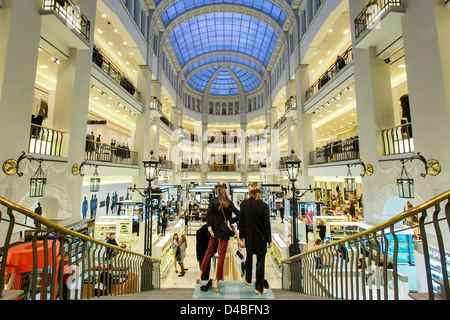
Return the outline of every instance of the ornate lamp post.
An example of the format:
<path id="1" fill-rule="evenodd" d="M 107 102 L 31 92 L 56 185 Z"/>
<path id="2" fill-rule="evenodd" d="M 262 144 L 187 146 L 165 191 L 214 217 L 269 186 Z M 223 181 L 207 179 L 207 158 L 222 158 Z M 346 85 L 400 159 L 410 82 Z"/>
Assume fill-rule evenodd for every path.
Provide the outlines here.
<path id="1" fill-rule="evenodd" d="M 300 249 L 298 244 L 297 223 L 297 216 L 298 212 L 297 203 L 295 195 L 296 190 L 295 187 L 295 183 L 298 177 L 300 169 L 301 161 L 295 154 L 294 150 L 292 150 L 290 155 L 285 161 L 288 173 L 289 179 L 292 184 L 292 197 L 291 201 L 292 223 L 292 242 L 289 248 L 290 256 L 294 256 L 300 254 Z"/>
<path id="2" fill-rule="evenodd" d="M 145 177 L 148 183 L 148 186 L 144 193 L 146 197 L 145 205 L 146 207 L 146 211 L 144 223 L 145 228 L 144 237 L 144 254 L 151 256 L 152 254 L 152 219 L 151 188 L 151 182 L 155 179 L 157 171 L 158 164 L 158 160 L 153 156 L 153 150 L 152 150 L 149 157 L 143 161 Z"/>

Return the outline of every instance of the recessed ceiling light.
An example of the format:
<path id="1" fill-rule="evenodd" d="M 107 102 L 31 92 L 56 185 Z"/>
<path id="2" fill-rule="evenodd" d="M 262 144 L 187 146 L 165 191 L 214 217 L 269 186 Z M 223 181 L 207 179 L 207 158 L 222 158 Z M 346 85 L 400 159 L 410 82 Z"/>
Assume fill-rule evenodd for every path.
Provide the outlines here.
<path id="1" fill-rule="evenodd" d="M 349 33 L 349 29 L 346 29 L 344 32 L 345 35 Z"/>
<path id="2" fill-rule="evenodd" d="M 332 33 L 333 31 L 333 29 L 329 29 L 329 32 Z"/>
<path id="3" fill-rule="evenodd" d="M 114 29 L 114 32 L 117 33 L 118 32 L 117 29 Z"/>
<path id="4" fill-rule="evenodd" d="M 328 51 L 327 54 L 330 55 L 331 53 L 331 51 Z"/>
<path id="5" fill-rule="evenodd" d="M 120 52 L 117 53 L 119 54 L 117 55 L 122 56 L 122 53 Z"/>
<path id="6" fill-rule="evenodd" d="M 106 14 L 103 14 L 102 16 L 103 18 L 107 18 Z"/>
<path id="7" fill-rule="evenodd" d="M 323 63 L 322 59 L 321 62 L 320 60 L 318 64 L 321 65 Z"/>
<path id="8" fill-rule="evenodd" d="M 40 68 L 45 69 L 49 68 L 47 67 L 49 66 L 43 65 L 41 66 L 40 67 Z"/>
<path id="9" fill-rule="evenodd" d="M 103 33 L 101 29 L 97 29 L 97 30 L 100 34 L 104 34 Z"/>
<path id="10" fill-rule="evenodd" d="M 109 45 L 113 46 L 113 43 L 112 42 L 108 42 L 109 44 Z"/>
<path id="11" fill-rule="evenodd" d="M 123 42 L 123 45 L 127 45 L 127 42 Z"/>
<path id="12" fill-rule="evenodd" d="M 399 68 L 406 68 L 406 65 L 402 64 L 403 65 L 399 65 Z"/>

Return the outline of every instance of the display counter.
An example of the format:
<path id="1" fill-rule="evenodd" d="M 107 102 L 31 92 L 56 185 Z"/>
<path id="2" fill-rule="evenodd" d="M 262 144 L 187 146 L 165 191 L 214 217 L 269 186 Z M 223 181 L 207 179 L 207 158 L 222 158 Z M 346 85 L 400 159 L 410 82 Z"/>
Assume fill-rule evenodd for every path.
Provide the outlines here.
<path id="1" fill-rule="evenodd" d="M 96 222 L 96 226 L 104 222 L 110 222 L 116 223 L 116 240 L 119 245 L 126 244 L 127 249 L 131 248 L 132 232 L 132 216 L 124 215 L 122 216 L 104 216 L 98 217 Z"/>
<path id="2" fill-rule="evenodd" d="M 160 270 L 161 274 L 164 274 L 171 262 L 173 262 L 173 253 L 171 245 L 172 243 L 173 234 L 169 233 L 168 233 L 155 245 L 153 249 L 152 254 L 153 257 L 161 260 Z"/>
<path id="3" fill-rule="evenodd" d="M 273 261 L 279 270 L 281 270 L 281 261 L 288 258 L 289 256 L 289 248 L 285 241 L 278 235 L 280 234 L 273 234 L 272 237 L 272 245 L 270 249 L 270 253 Z"/>

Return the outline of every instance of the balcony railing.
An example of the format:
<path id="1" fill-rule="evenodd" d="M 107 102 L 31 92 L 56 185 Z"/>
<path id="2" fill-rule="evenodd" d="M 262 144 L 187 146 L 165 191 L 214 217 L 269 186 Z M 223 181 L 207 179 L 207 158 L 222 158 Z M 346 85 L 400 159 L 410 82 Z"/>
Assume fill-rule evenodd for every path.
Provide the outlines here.
<path id="1" fill-rule="evenodd" d="M 412 132 L 412 128 L 411 123 L 407 123 L 396 127 L 384 130 L 382 132 L 384 151 L 384 155 L 390 155 L 408 153 L 414 152 L 414 144 Z"/>
<path id="2" fill-rule="evenodd" d="M 30 153 L 46 155 L 55 156 L 61 156 L 62 147 L 64 132 L 48 128 L 35 124 L 31 124 L 31 127 L 29 143 L 29 151 Z"/>
<path id="3" fill-rule="evenodd" d="M 93 232 L 76 232 L 58 225 L 29 210 L 0 197 L 0 228 L 5 231 L 1 233 L 0 295 L 0 299 L 8 297 L 21 300 L 68 300 L 91 299 L 105 295 L 110 296 L 118 296 L 150 291 L 160 289 L 160 260 L 145 255 L 120 248 L 92 238 Z M 21 237 L 18 242 L 12 242 L 14 238 L 18 238 L 23 232 L 30 237 Z"/>
<path id="4" fill-rule="evenodd" d="M 306 92 L 306 100 L 309 100 L 311 98 L 334 77 L 349 63 L 353 60 L 352 47 L 349 47 L 344 53 L 338 56 L 334 64 L 328 68 L 310 88 Z"/>
<path id="5" fill-rule="evenodd" d="M 380 21 L 382 14 L 389 8 L 394 6 L 398 7 L 402 6 L 402 0 L 372 0 L 367 4 L 355 20 L 355 36 L 357 40 L 365 30 L 375 28 Z"/>
<path id="6" fill-rule="evenodd" d="M 286 101 L 285 106 L 285 112 L 289 111 L 292 108 L 296 108 L 297 105 L 296 96 L 291 96 L 289 100 Z"/>
<path id="7" fill-rule="evenodd" d="M 83 39 L 89 42 L 90 36 L 90 22 L 81 12 L 78 6 L 74 5 L 71 0 L 44 0 L 42 9 L 45 11 L 53 11 L 59 15 L 66 23 L 67 27 L 75 31 L 80 34 Z"/>
<path id="8" fill-rule="evenodd" d="M 314 296 L 335 299 L 358 300 L 410 300 L 411 298 L 421 300 L 450 300 L 450 295 L 448 254 L 446 250 L 445 236 L 450 230 L 450 190 L 375 227 L 344 239 L 327 244 L 282 261 L 282 289 Z M 414 259 L 405 259 L 404 254 L 413 255 Z"/>
<path id="9" fill-rule="evenodd" d="M 208 171 L 221 172 L 233 172 L 240 171 L 241 169 L 241 165 L 239 164 L 209 164 L 208 167 Z"/>
<path id="10" fill-rule="evenodd" d="M 182 163 L 181 166 L 182 171 L 193 172 L 201 172 L 201 168 L 200 164 L 194 164 Z"/>
<path id="11" fill-rule="evenodd" d="M 359 159 L 359 138 L 351 139 L 341 142 L 336 142 L 322 148 L 319 148 L 312 152 L 310 152 L 310 165 L 314 165 L 319 164 L 336 162 L 350 160 L 354 160 Z"/>
<path id="12" fill-rule="evenodd" d="M 95 64 L 99 67 L 114 80 L 131 95 L 138 100 L 140 100 L 140 92 L 133 84 L 124 74 L 113 62 L 94 46 L 92 59 Z"/>
<path id="13" fill-rule="evenodd" d="M 85 156 L 85 160 L 90 160 L 94 161 L 107 162 L 121 164 L 133 165 L 137 165 L 138 153 L 130 150 L 127 148 L 114 146 L 103 143 L 100 143 L 92 140 L 86 139 Z"/>
<path id="14" fill-rule="evenodd" d="M 265 163 L 259 163 L 255 164 L 249 164 L 248 167 L 248 171 L 251 172 L 258 172 L 263 170 L 261 169 L 265 169 L 267 168 L 267 164 Z"/>

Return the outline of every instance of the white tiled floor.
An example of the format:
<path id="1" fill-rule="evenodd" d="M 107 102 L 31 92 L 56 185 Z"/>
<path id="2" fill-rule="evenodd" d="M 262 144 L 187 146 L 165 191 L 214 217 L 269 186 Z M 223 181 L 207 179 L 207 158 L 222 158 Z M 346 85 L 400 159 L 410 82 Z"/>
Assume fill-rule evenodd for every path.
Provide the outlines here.
<path id="1" fill-rule="evenodd" d="M 179 273 L 176 273 L 172 262 L 170 265 L 162 275 L 161 282 L 161 288 L 195 288 L 196 284 L 195 281 L 199 271 L 199 266 L 196 257 L 196 237 L 192 235 L 187 237 L 188 246 L 187 249 L 187 255 L 185 259 L 184 266 L 188 269 L 184 277 L 178 277 Z M 266 259 L 265 277 L 272 288 L 277 289 L 281 288 L 281 271 L 276 266 L 268 252 Z M 271 219 L 272 225 L 272 233 L 278 233 L 284 240 L 286 231 L 285 224 L 281 224 L 280 219 Z M 168 233 L 172 233 L 172 228 L 178 221 L 169 222 L 169 226 L 166 232 Z M 213 265 L 210 276 L 213 280 L 215 277 L 215 269 Z M 177 267 L 179 272 L 181 270 L 179 264 Z M 161 235 L 156 237 L 161 238 Z M 240 266 L 238 266 L 238 267 L 240 271 Z"/>

